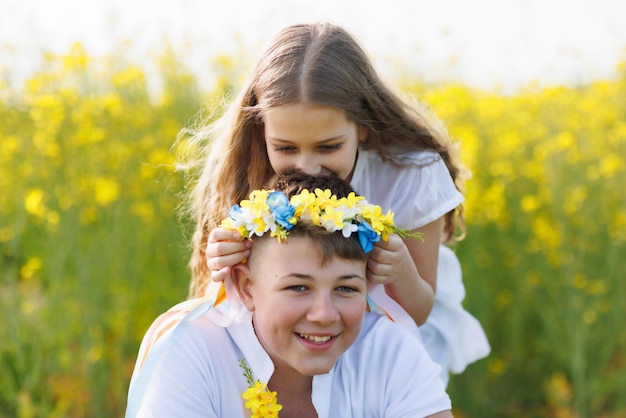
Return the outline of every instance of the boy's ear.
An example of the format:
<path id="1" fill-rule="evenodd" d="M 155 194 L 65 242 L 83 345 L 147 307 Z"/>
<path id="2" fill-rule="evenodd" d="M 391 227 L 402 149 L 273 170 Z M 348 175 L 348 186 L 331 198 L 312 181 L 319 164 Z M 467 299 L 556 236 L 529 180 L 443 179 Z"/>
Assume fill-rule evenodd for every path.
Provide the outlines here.
<path id="1" fill-rule="evenodd" d="M 234 285 L 243 303 L 250 312 L 253 312 L 255 307 L 253 293 L 253 286 L 251 274 L 248 264 L 238 264 L 232 268 L 231 277 Z"/>

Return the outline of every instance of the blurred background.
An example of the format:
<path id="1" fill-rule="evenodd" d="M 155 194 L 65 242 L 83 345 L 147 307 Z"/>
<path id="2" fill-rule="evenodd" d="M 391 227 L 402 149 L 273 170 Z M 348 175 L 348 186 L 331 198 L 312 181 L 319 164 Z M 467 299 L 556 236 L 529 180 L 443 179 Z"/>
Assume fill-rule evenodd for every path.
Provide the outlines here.
<path id="1" fill-rule="evenodd" d="M 401 93 L 417 96 L 430 105 L 462 146 L 462 158 L 474 174 L 466 186 L 467 237 L 457 245 L 467 291 L 465 307 L 481 321 L 493 346 L 491 355 L 451 378 L 449 389 L 456 417 L 626 417 L 626 304 L 626 24 L 626 4 L 618 0 L 410 1 L 237 1 L 183 0 L 175 2 L 139 0 L 0 0 L 0 316 L 0 417 L 123 417 L 128 384 L 141 338 L 155 316 L 187 296 L 190 223 L 179 214 L 187 178 L 174 168 L 182 143 L 174 146 L 178 133 L 236 89 L 262 47 L 274 33 L 288 24 L 322 20 L 344 25 L 362 42 L 386 80 Z"/>

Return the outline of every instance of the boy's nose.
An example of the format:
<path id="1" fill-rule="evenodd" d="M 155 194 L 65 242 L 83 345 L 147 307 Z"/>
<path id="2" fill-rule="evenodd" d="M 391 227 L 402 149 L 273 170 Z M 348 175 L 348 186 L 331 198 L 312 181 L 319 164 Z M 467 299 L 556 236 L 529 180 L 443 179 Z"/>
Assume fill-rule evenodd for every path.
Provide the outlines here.
<path id="1" fill-rule="evenodd" d="M 332 323 L 339 320 L 340 316 L 338 311 L 330 296 L 326 295 L 322 296 L 321 295 L 316 298 L 311 306 L 307 315 L 307 319 L 311 322 L 323 323 Z"/>

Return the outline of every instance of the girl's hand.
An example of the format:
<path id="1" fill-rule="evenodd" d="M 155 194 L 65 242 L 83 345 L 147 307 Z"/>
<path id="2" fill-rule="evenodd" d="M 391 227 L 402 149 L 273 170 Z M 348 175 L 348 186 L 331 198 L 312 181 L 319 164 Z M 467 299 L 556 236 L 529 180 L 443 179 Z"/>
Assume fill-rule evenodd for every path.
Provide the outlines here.
<path id="1" fill-rule="evenodd" d="M 390 235 L 388 241 L 376 243 L 370 255 L 367 266 L 367 277 L 369 282 L 377 284 L 383 284 L 388 295 L 404 308 L 418 325 L 422 325 L 427 319 L 433 306 L 436 287 L 438 253 L 443 217 L 410 232 L 423 232 L 424 242 L 407 237 L 403 239 L 395 234 Z"/>
<path id="2" fill-rule="evenodd" d="M 390 234 L 388 241 L 381 241 L 374 244 L 374 247 L 369 256 L 367 264 L 367 278 L 371 284 L 381 284 L 386 285 L 395 282 L 399 278 L 406 275 L 407 269 L 413 274 L 414 265 L 409 252 L 403 240 L 397 234 Z"/>
<path id="3" fill-rule="evenodd" d="M 210 232 L 206 250 L 207 266 L 211 272 L 211 277 L 212 281 L 219 282 L 224 280 L 230 273 L 233 266 L 246 261 L 250 254 L 250 249 L 252 245 L 252 240 L 244 240 L 240 234 L 231 230 L 220 228 L 215 228 Z"/>

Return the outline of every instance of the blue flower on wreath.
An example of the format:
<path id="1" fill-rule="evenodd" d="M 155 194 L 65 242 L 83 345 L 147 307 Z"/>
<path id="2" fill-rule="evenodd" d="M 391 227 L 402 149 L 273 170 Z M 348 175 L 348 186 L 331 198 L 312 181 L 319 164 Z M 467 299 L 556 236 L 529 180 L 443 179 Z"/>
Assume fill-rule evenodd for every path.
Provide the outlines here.
<path id="1" fill-rule="evenodd" d="M 229 217 L 234 220 L 238 220 L 237 221 L 241 219 L 242 210 L 240 206 L 241 205 L 236 204 L 230 209 L 229 213 Z"/>
<path id="2" fill-rule="evenodd" d="M 366 254 L 373 250 L 373 243 L 379 242 L 382 236 L 372 229 L 371 225 L 367 221 L 363 221 L 357 225 L 358 227 L 357 231 L 360 244 Z"/>
<path id="3" fill-rule="evenodd" d="M 267 206 L 273 214 L 275 219 L 275 222 L 284 228 L 288 231 L 294 226 L 295 221 L 294 217 L 295 209 L 290 203 L 286 195 L 282 192 L 271 192 L 268 196 L 266 202 Z"/>

